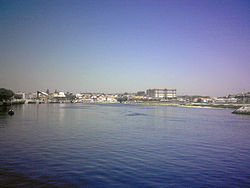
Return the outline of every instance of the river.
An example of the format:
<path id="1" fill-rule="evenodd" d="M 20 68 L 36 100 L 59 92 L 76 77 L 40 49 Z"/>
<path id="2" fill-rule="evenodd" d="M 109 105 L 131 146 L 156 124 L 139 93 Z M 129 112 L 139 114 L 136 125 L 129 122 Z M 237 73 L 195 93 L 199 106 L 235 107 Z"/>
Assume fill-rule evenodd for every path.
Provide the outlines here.
<path id="1" fill-rule="evenodd" d="M 159 106 L 128 105 L 122 104 L 26 104 L 13 107 L 16 115 L 9 116 L 4 108 L 0 112 L 0 185 L 7 187 L 250 187 L 250 116 L 230 114 L 232 110 L 226 109 L 211 109 Z"/>

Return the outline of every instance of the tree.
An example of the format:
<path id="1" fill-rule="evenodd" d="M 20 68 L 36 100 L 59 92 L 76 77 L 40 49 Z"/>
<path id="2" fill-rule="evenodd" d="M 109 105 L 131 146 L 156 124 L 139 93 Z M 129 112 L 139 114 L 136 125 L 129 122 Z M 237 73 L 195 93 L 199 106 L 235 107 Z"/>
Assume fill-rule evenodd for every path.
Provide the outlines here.
<path id="1" fill-rule="evenodd" d="M 198 98 L 197 103 L 201 103 L 202 102 L 201 98 Z"/>
<path id="2" fill-rule="evenodd" d="M 9 100 L 14 94 L 14 92 L 10 90 L 4 88 L 0 88 L 0 101 L 7 100 Z"/>
<path id="3" fill-rule="evenodd" d="M 129 99 L 125 96 L 126 97 L 121 97 L 117 98 L 117 101 L 121 102 L 120 103 L 124 102 L 128 100 Z"/>
<path id="4" fill-rule="evenodd" d="M 66 93 L 65 95 L 68 100 L 73 100 L 77 97 L 71 93 Z"/>
<path id="5" fill-rule="evenodd" d="M 22 95 L 16 94 L 14 96 L 15 99 L 22 99 Z"/>

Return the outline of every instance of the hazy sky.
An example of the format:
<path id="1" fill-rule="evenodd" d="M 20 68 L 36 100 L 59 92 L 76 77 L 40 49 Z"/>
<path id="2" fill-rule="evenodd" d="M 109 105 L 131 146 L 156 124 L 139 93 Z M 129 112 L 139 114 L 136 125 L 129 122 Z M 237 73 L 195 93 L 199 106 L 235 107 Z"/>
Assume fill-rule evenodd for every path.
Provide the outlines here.
<path id="1" fill-rule="evenodd" d="M 13 90 L 32 91 L 49 89 L 53 91 L 58 90 L 78 92 L 82 91 L 97 92 L 134 92 L 151 88 L 177 88 L 177 95 L 188 94 L 215 95 L 223 95 L 245 91 L 250 91 L 250 0 L 220 0 L 216 1 L 210 0 L 195 1 L 187 0 L 151 0 L 112 0 L 88 1 L 84 0 L 74 1 L 50 1 L 19 1 L 0 0 L 0 87 L 8 88 Z"/>

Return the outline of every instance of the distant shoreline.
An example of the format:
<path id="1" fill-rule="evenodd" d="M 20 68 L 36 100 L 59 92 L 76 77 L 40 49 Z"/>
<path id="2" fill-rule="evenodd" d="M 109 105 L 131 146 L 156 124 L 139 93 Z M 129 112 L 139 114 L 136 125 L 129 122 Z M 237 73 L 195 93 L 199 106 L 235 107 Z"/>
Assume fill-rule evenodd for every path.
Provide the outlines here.
<path id="1" fill-rule="evenodd" d="M 198 103 L 184 103 L 184 104 L 169 102 L 137 102 L 127 101 L 121 104 L 135 105 L 139 105 L 158 106 L 166 106 L 181 107 L 200 108 L 208 108 L 225 109 L 238 109 L 242 107 L 243 106 L 247 106 L 247 104 L 216 104 Z M 5 106 L 14 105 L 25 104 L 24 101 L 18 101 L 14 102 L 0 103 L 0 106 Z M 101 102 L 83 102 L 79 103 L 72 103 L 75 104 L 113 104 L 115 103 Z M 30 104 L 39 104 L 39 103 L 39 102 L 34 102 L 36 103 L 27 103 Z M 53 102 L 49 102 L 46 104 L 53 104 Z M 64 102 L 65 104 L 71 102 Z M 44 103 L 40 103 L 40 104 L 45 104 Z M 60 103 L 59 101 L 58 103 Z"/>
<path id="2" fill-rule="evenodd" d="M 199 108 L 208 108 L 225 109 L 237 109 L 245 105 L 243 104 L 213 104 L 195 103 L 188 103 L 184 104 L 172 103 L 154 102 L 125 102 L 124 104 L 142 105 L 161 106 L 165 106 L 182 107 Z"/>

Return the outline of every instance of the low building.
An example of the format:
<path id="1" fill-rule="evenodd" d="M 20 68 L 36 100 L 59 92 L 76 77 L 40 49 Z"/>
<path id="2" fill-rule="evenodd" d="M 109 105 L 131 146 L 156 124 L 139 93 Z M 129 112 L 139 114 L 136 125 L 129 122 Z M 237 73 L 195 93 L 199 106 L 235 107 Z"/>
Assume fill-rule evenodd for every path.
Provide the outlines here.
<path id="1" fill-rule="evenodd" d="M 20 92 L 20 91 L 14 94 L 17 96 L 19 97 L 17 98 L 23 99 L 27 98 L 26 97 L 24 92 Z"/>
<path id="2" fill-rule="evenodd" d="M 239 101 L 235 98 L 218 98 L 214 101 L 217 103 L 221 104 L 226 103 L 226 104 L 231 103 L 236 103 Z"/>
<path id="3" fill-rule="evenodd" d="M 29 93 L 24 97 L 27 99 L 37 99 L 37 92 L 32 92 L 34 93 Z"/>
<path id="4" fill-rule="evenodd" d="M 77 93 L 76 96 L 77 99 L 82 99 L 83 98 L 83 94 Z"/>
<path id="5" fill-rule="evenodd" d="M 64 92 L 59 92 L 58 96 L 57 97 L 61 98 L 65 98 L 66 97 Z"/>

